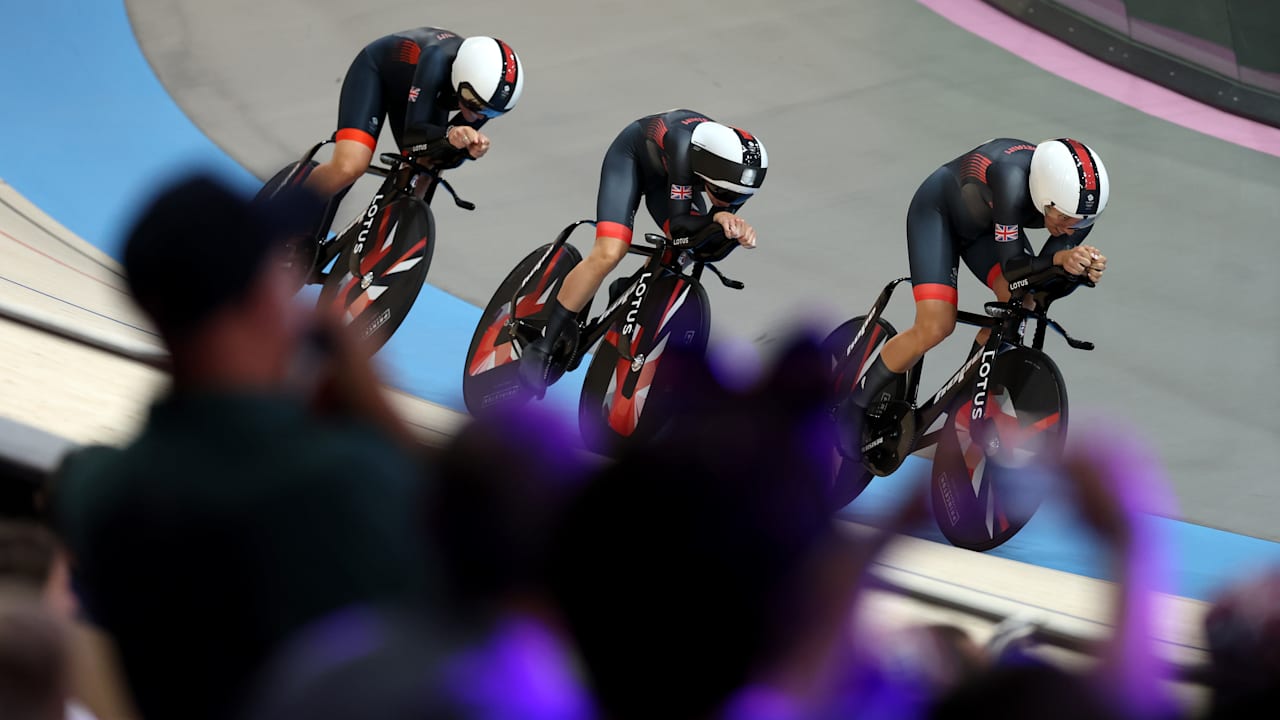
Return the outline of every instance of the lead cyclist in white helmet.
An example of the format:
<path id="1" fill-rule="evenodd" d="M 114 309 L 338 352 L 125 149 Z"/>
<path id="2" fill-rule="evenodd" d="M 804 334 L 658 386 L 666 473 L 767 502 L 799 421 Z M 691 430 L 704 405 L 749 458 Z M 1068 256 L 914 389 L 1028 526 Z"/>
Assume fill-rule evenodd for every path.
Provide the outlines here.
<path id="1" fill-rule="evenodd" d="M 1069 273 L 1099 283 L 1108 261 L 1097 247 L 1084 242 L 1108 204 L 1110 179 L 1099 155 L 1081 142 L 1068 138 L 1048 140 L 1037 145 L 1009 138 L 991 140 L 942 166 L 923 182 L 910 203 L 907 218 L 907 246 L 916 311 L 914 325 L 889 340 L 837 413 L 841 454 L 855 459 L 863 414 L 880 392 L 954 331 L 957 317 L 957 273 L 960 260 L 1004 302 L 1010 297 L 1009 283 L 1056 265 Z M 1046 228 L 1050 236 L 1038 254 L 1033 252 L 1025 228 Z M 984 344 L 989 331 L 983 328 L 975 342 Z"/>
<path id="2" fill-rule="evenodd" d="M 489 150 L 490 140 L 480 129 L 488 120 L 514 109 L 523 91 L 524 71 L 516 53 L 507 43 L 492 37 L 479 36 L 464 38 L 451 31 L 432 27 L 421 27 L 384 36 L 364 47 L 349 67 L 340 95 L 336 144 L 332 159 L 312 171 L 305 186 L 326 197 L 346 188 L 362 175 L 372 159 L 382 125 L 388 119 L 394 140 L 402 150 L 421 150 L 446 138 L 460 159 L 479 159 Z"/>
<path id="3" fill-rule="evenodd" d="M 577 329 L 576 317 L 627 252 L 632 239 L 634 217 L 642 198 L 652 219 L 671 239 L 691 238 L 716 223 L 726 237 L 749 249 L 756 246 L 756 230 L 736 213 L 762 185 L 768 168 L 768 155 L 762 143 L 749 132 L 713 121 L 701 113 L 684 108 L 640 118 L 625 127 L 612 143 L 603 161 L 597 200 L 595 244 L 590 255 L 572 269 L 554 299 L 543 336 L 523 350 L 519 372 L 522 383 L 537 396 L 542 396 L 548 384 L 552 349 L 563 334 Z"/>

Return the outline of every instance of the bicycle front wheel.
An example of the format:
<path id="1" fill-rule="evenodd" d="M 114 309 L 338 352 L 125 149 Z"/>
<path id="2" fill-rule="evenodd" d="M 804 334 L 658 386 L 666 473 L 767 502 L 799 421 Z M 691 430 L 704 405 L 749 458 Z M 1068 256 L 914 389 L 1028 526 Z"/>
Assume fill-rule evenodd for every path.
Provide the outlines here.
<path id="1" fill-rule="evenodd" d="M 1009 540 L 1032 518 L 1048 490 L 1047 476 L 1035 469 L 1059 461 L 1067 433 L 1068 407 L 1064 381 L 1055 363 L 1041 351 L 1019 346 L 994 358 L 985 395 L 972 388 L 953 403 L 935 454 L 932 471 L 933 512 L 941 531 L 953 545 L 977 551 L 989 550 Z"/>
<path id="2" fill-rule="evenodd" d="M 672 351 L 678 349 L 702 353 L 706 350 L 709 332 L 710 309 L 706 291 L 699 282 L 687 276 L 669 274 L 649 282 L 643 293 L 643 302 L 634 316 L 625 316 L 611 327 L 597 349 L 587 372 L 579 402 L 580 430 L 587 448 L 602 454 L 615 454 L 624 444 L 649 441 L 662 430 L 669 419 L 673 396 L 671 377 L 662 360 Z M 619 348 L 628 325 L 634 325 L 627 360 Z"/>

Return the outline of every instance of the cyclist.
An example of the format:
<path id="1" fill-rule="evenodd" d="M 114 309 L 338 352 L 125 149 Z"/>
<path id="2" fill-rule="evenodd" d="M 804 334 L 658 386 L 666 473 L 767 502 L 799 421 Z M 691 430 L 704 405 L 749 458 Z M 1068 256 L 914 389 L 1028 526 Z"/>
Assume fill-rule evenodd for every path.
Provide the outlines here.
<path id="1" fill-rule="evenodd" d="M 1098 155 L 1082 143 L 1070 138 L 1050 140 L 1034 145 L 1015 139 L 994 139 L 945 164 L 926 179 L 912 198 L 907 217 L 907 243 L 916 314 L 913 326 L 888 341 L 839 410 L 841 454 L 857 458 L 863 414 L 880 392 L 954 331 L 957 315 L 957 274 L 959 259 L 1004 302 L 1010 298 L 1009 283 L 1056 265 L 1073 275 L 1085 275 L 1096 284 L 1106 267 L 1106 259 L 1096 247 L 1084 243 L 1097 217 L 1106 209 L 1110 189 L 1107 171 Z M 1039 254 L 1033 254 L 1025 228 L 1046 228 L 1051 235 Z M 974 346 L 985 343 L 989 330 L 981 330 Z"/>
<path id="2" fill-rule="evenodd" d="M 632 239 L 634 219 L 642 195 L 654 222 L 672 239 L 688 238 L 718 223 L 725 237 L 751 249 L 757 244 L 755 228 L 735 214 L 762 185 L 769 163 L 764 145 L 749 132 L 715 122 L 701 113 L 682 108 L 637 119 L 622 130 L 610 146 L 603 161 L 597 201 L 596 239 L 591 253 L 569 273 L 554 300 L 543 336 L 523 350 L 519 372 L 522 383 L 541 398 L 549 381 L 552 349 L 562 336 L 577 329 L 576 316 L 625 255 Z"/>
<path id="3" fill-rule="evenodd" d="M 389 117 L 391 130 L 398 147 L 408 151 L 422 150 L 427 143 L 447 138 L 451 146 L 475 159 L 482 157 L 489 149 L 490 141 L 480 129 L 486 121 L 514 109 L 523 91 L 524 73 L 518 57 L 507 43 L 491 37 L 477 36 L 464 39 L 451 31 L 430 27 L 422 27 L 385 36 L 367 45 L 356 57 L 346 74 L 340 96 L 335 149 L 331 160 L 315 168 L 306 181 L 306 186 L 327 198 L 348 187 L 360 177 L 372 159 L 384 118 Z"/>

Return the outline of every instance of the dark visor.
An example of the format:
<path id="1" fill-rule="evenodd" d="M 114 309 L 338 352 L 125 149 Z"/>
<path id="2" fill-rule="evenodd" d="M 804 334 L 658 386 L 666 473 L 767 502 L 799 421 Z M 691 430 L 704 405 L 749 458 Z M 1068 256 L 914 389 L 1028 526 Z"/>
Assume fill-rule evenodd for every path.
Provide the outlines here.
<path id="1" fill-rule="evenodd" d="M 499 117 L 503 112 L 492 109 L 480 98 L 468 84 L 463 84 L 459 89 L 459 95 L 462 104 L 472 111 L 489 118 Z"/>
<path id="2" fill-rule="evenodd" d="M 709 194 L 720 201 L 728 203 L 732 205 L 738 205 L 744 203 L 749 196 L 744 194 L 721 188 L 707 182 L 706 188 Z"/>

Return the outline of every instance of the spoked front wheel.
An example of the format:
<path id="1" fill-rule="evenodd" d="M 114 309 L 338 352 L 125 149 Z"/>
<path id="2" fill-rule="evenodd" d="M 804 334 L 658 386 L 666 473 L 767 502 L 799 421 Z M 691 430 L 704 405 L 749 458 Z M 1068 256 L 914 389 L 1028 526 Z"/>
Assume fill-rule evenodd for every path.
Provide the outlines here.
<path id="1" fill-rule="evenodd" d="M 572 244 L 564 243 L 549 256 L 555 244 L 548 243 L 529 254 L 507 275 L 485 308 L 468 349 L 462 384 L 465 404 L 474 416 L 501 404 L 525 402 L 532 396 L 519 382 L 518 371 L 521 349 L 539 337 L 550 313 L 550 301 L 556 297 L 566 276 L 582 260 L 579 252 Z M 515 318 L 510 313 L 514 297 Z"/>
<path id="2" fill-rule="evenodd" d="M 688 276 L 668 274 L 655 280 L 641 281 L 632 290 L 632 297 L 643 296 L 643 301 L 635 315 L 627 315 L 611 327 L 597 349 L 587 372 L 579 402 L 580 429 L 586 446 L 597 453 L 612 454 L 628 443 L 645 442 L 659 433 L 670 419 L 674 393 L 670 365 L 663 360 L 676 349 L 704 353 L 708 342 L 710 314 L 709 302 L 703 285 Z M 630 325 L 630 344 L 625 355 L 620 349 Z"/>
<path id="3" fill-rule="evenodd" d="M 342 249 L 326 278 L 319 300 L 320 307 L 329 306 L 338 311 L 373 351 L 381 348 L 405 319 L 417 298 L 428 272 L 433 253 L 435 233 L 433 216 L 428 206 L 418 198 L 403 196 L 379 208 L 366 222 L 354 224 L 338 241 Z"/>
<path id="4" fill-rule="evenodd" d="M 937 447 L 932 470 L 932 507 L 940 530 L 953 545 L 982 552 L 1003 544 L 1019 531 L 1035 513 L 1048 490 L 1047 475 L 1036 470 L 1060 459 L 1067 432 L 1067 398 L 1063 378 L 1053 361 L 1042 352 L 1021 346 L 1000 354 L 993 360 L 986 395 L 966 391 L 953 405 Z"/>

